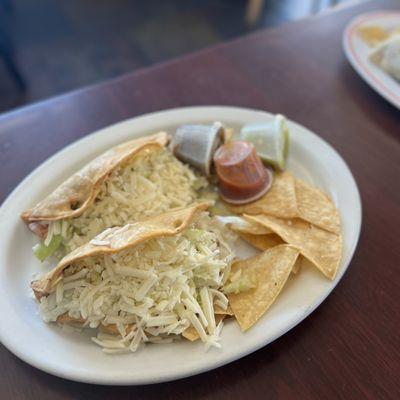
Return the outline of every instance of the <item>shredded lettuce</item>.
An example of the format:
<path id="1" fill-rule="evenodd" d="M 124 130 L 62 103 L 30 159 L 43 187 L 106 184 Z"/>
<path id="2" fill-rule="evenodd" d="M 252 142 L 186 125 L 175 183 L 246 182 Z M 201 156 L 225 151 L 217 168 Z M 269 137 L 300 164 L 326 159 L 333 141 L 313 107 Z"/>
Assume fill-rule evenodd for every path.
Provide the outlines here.
<path id="1" fill-rule="evenodd" d="M 46 244 L 45 246 L 44 241 L 42 241 L 33 248 L 35 256 L 42 262 L 47 258 L 53 254 L 59 247 L 62 242 L 62 236 L 59 234 L 55 235 L 53 235 L 51 240 L 47 247 Z"/>
<path id="2" fill-rule="evenodd" d="M 195 223 L 176 235 L 150 239 L 136 246 L 114 254 L 77 260 L 65 269 L 63 278 L 52 292 L 40 300 L 40 312 L 46 322 L 55 321 L 66 312 L 71 318 L 87 320 L 85 326 L 95 328 L 105 325 L 116 324 L 119 335 L 112 339 L 104 338 L 101 333 L 93 340 L 107 352 L 136 350 L 140 343 L 152 340 L 159 341 L 177 338 L 191 326 L 207 347 L 211 346 L 220 347 L 219 336 L 223 325 L 215 320 L 214 304 L 226 311 L 229 299 L 219 290 L 224 283 L 225 270 L 229 276 L 231 263 L 234 256 L 231 246 L 231 233 L 222 225 L 212 219 L 205 212 L 199 215 Z"/>
<path id="3" fill-rule="evenodd" d="M 236 294 L 253 289 L 258 285 L 254 276 L 248 277 L 250 276 L 243 276 L 231 282 L 223 287 L 223 292 L 226 294 Z"/>
<path id="4" fill-rule="evenodd" d="M 209 208 L 209 210 L 212 215 L 219 216 L 228 216 L 232 215 L 231 211 L 220 201 L 216 201 L 214 205 Z"/>
<path id="5" fill-rule="evenodd" d="M 203 237 L 203 234 L 207 234 L 207 231 L 203 230 L 204 229 L 189 228 L 184 231 L 184 236 L 192 242 L 199 241 L 201 241 Z"/>
<path id="6" fill-rule="evenodd" d="M 61 234 L 63 238 L 63 246 L 55 255 L 62 257 L 67 253 L 85 244 L 109 227 L 123 226 L 130 222 L 134 222 L 142 218 L 160 214 L 173 208 L 187 206 L 199 199 L 200 193 L 208 184 L 207 180 L 176 159 L 168 149 L 161 149 L 153 152 L 142 152 L 128 163 L 114 170 L 106 181 L 102 183 L 95 202 L 79 216 L 49 223 L 49 233 L 46 244 L 51 240 L 51 234 Z M 52 226 L 56 227 L 53 232 Z"/>

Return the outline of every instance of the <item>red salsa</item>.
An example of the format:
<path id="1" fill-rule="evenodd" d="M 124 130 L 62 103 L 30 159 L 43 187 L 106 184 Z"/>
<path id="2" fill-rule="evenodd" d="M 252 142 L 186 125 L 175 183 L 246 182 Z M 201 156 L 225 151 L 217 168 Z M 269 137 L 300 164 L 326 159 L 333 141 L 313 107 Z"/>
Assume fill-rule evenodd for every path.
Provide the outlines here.
<path id="1" fill-rule="evenodd" d="M 226 201 L 235 204 L 241 204 L 253 201 L 262 196 L 271 187 L 272 175 L 271 171 L 265 168 L 254 147 L 251 143 L 244 141 L 233 141 L 225 144 L 218 149 L 214 156 L 214 163 L 219 182 L 218 184 L 221 197 Z"/>

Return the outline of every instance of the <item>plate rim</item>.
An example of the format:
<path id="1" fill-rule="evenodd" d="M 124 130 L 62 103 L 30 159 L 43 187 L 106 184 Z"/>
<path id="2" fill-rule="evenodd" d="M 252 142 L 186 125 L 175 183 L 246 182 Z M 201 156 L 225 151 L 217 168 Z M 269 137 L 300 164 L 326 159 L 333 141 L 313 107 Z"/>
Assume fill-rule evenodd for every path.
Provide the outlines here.
<path id="1" fill-rule="evenodd" d="M 395 92 L 378 77 L 376 75 L 371 69 L 369 65 L 361 59 L 358 53 L 355 49 L 352 43 L 356 28 L 361 24 L 372 20 L 377 17 L 386 17 L 391 18 L 398 16 L 400 22 L 400 11 L 390 10 L 376 10 L 374 11 L 366 12 L 351 19 L 346 26 L 343 32 L 342 39 L 342 45 L 347 59 L 359 76 L 376 92 L 397 108 L 400 109 L 400 95 Z M 400 82 L 399 84 L 399 93 L 400 91 Z"/>
<path id="2" fill-rule="evenodd" d="M 66 372 L 61 369 L 48 366 L 46 361 L 38 360 L 31 356 L 19 351 L 18 347 L 6 337 L 0 325 L 0 341 L 6 348 L 23 361 L 40 370 L 59 377 L 79 382 L 106 385 L 137 385 L 152 384 L 171 381 L 199 374 L 230 363 L 248 355 L 271 343 L 288 332 L 304 320 L 317 308 L 321 305 L 341 280 L 348 268 L 352 260 L 359 241 L 362 223 L 362 206 L 360 194 L 357 184 L 350 169 L 345 161 L 333 146 L 324 139 L 306 127 L 292 120 L 288 119 L 291 123 L 315 137 L 331 150 L 343 165 L 352 183 L 356 202 L 355 208 L 357 227 L 354 242 L 349 250 L 349 258 L 347 263 L 343 265 L 337 276 L 325 293 L 292 324 L 288 324 L 284 329 L 243 351 L 231 354 L 227 357 L 211 364 L 201 365 L 184 373 L 178 373 L 172 372 L 161 377 L 155 376 L 140 379 L 136 377 L 124 379 L 99 377 L 94 375 L 88 376 L 82 376 L 71 371 Z M 70 148 L 91 140 L 104 131 L 117 129 L 125 124 L 129 124 L 134 121 L 138 124 L 147 118 L 161 118 L 176 113 L 189 113 L 198 112 L 202 114 L 213 113 L 222 113 L 249 112 L 269 116 L 274 115 L 267 111 L 258 109 L 217 105 L 205 106 L 178 107 L 149 113 L 126 119 L 100 129 L 70 143 L 59 150 L 31 171 L 13 190 L 4 201 L 0 208 L 0 222 L 6 217 L 4 210 L 17 194 L 34 175 L 41 173 L 44 168 L 62 153 Z M 4 248 L 0 248 L 0 256 L 1 254 Z"/>

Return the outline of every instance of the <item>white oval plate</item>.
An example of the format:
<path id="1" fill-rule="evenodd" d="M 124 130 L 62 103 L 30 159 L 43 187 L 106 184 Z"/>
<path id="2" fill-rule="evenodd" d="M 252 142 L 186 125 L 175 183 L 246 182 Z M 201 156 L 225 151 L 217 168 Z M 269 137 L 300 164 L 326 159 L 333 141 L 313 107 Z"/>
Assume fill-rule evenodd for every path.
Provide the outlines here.
<path id="1" fill-rule="evenodd" d="M 35 204 L 67 177 L 95 156 L 111 146 L 124 141 L 160 130 L 174 132 L 177 126 L 186 123 L 208 123 L 218 120 L 237 129 L 245 123 L 266 120 L 273 116 L 268 113 L 247 109 L 227 107 L 192 107 L 159 112 L 128 120 L 94 133 L 70 145 L 56 154 L 31 173 L 11 194 L 0 209 L 0 224 L 2 228 L 2 244 L 0 250 L 0 340 L 7 348 L 24 361 L 51 374 L 78 381 L 103 384 L 143 384 L 172 380 L 192 375 L 221 366 L 255 351 L 271 342 L 295 326 L 311 313 L 326 297 L 342 277 L 349 264 L 357 244 L 361 223 L 361 205 L 357 186 L 349 169 L 337 152 L 318 136 L 294 122 L 289 123 L 291 134 L 291 150 L 289 168 L 298 176 L 318 186 L 328 193 L 339 208 L 343 224 L 344 245 L 342 262 L 336 279 L 332 282 L 326 279 L 314 268 L 304 268 L 296 278 L 291 277 L 282 293 L 264 317 L 248 332 L 242 333 L 234 320 L 226 323 L 221 338 L 222 349 L 211 349 L 206 353 L 202 344 L 183 341 L 164 345 L 149 345 L 142 348 L 136 353 L 124 355 L 106 355 L 90 339 L 88 333 L 66 332 L 57 326 L 43 323 L 37 312 L 37 306 L 30 292 L 29 284 L 34 274 L 42 273 L 43 269 L 33 255 L 31 249 L 36 240 L 19 218 L 20 212 Z M 249 247 L 239 246 L 238 253 L 245 258 L 249 253 Z"/>
<path id="2" fill-rule="evenodd" d="M 343 35 L 343 45 L 346 56 L 353 67 L 362 78 L 376 91 L 395 106 L 400 109 L 400 83 L 369 60 L 368 55 L 370 51 L 370 47 L 361 39 L 357 32 L 360 27 L 365 26 L 379 26 L 385 29 L 400 28 L 400 11 L 376 11 L 361 15 L 352 20 L 347 26 Z"/>

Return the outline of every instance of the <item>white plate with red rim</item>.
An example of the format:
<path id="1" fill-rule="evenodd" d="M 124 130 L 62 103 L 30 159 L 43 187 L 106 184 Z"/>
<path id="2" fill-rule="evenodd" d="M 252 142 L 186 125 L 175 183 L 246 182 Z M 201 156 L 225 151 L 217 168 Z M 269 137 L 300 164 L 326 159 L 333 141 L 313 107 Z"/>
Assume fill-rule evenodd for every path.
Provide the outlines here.
<path id="1" fill-rule="evenodd" d="M 396 28 L 400 28 L 400 11 L 375 11 L 361 15 L 350 21 L 345 30 L 343 36 L 343 45 L 345 53 L 349 61 L 358 74 L 376 91 L 396 107 L 400 109 L 400 82 L 395 79 L 369 60 L 369 55 L 371 48 L 360 36 L 358 32 L 361 27 L 370 26 L 377 26 L 387 30 Z"/>
<path id="2" fill-rule="evenodd" d="M 221 339 L 222 349 L 213 348 L 206 352 L 202 343 L 182 341 L 169 344 L 148 345 L 141 348 L 135 353 L 119 355 L 106 355 L 91 341 L 89 333 L 67 332 L 53 324 L 45 324 L 38 314 L 37 305 L 31 294 L 29 284 L 34 274 L 43 273 L 44 269 L 35 258 L 31 250 L 36 240 L 19 218 L 20 212 L 31 206 L 91 159 L 109 147 L 121 142 L 161 130 L 173 133 L 180 124 L 195 123 L 206 124 L 218 120 L 238 131 L 243 124 L 271 119 L 273 114 L 249 109 L 216 106 L 212 107 L 196 107 L 167 110 L 127 120 L 94 133 L 68 146 L 50 158 L 31 173 L 10 195 L 0 209 L 0 223 L 2 227 L 2 245 L 0 249 L 0 312 L 3 322 L 0 326 L 0 341 L 14 354 L 31 365 L 54 375 L 77 381 L 113 385 L 146 384 L 172 380 L 189 376 L 213 369 L 240 358 L 268 344 L 294 327 L 318 307 L 339 282 L 349 265 L 358 241 L 361 225 L 361 203 L 356 183 L 347 165 L 336 151 L 322 139 L 301 125 L 289 121 L 288 126 L 291 133 L 291 148 L 288 167 L 297 176 L 319 187 L 329 194 L 339 209 L 342 220 L 343 244 L 343 255 L 337 276 L 334 281 L 329 281 L 314 268 L 305 268 L 295 277 L 291 277 L 277 300 L 257 324 L 245 333 L 241 332 L 237 323 L 233 320 L 225 324 Z M 245 258 L 255 252 L 243 243 L 236 250 L 239 257 Z"/>

